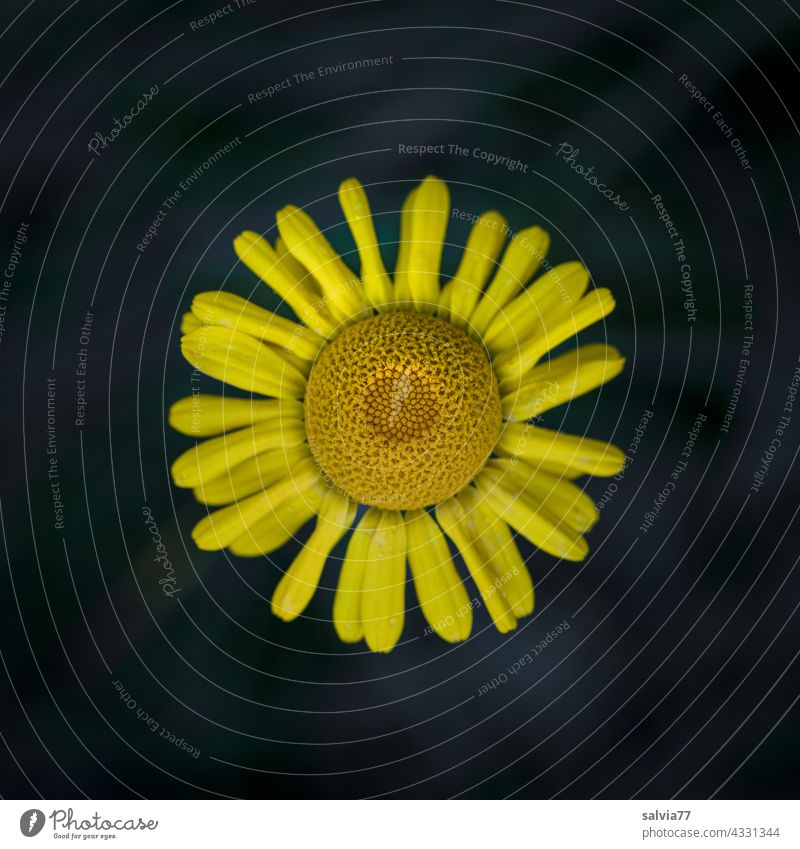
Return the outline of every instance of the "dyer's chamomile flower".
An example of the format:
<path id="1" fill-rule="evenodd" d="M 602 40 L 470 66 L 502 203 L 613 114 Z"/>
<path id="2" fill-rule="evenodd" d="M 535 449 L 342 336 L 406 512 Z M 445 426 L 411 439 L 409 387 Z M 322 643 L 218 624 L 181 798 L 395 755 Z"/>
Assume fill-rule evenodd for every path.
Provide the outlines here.
<path id="1" fill-rule="evenodd" d="M 386 271 L 364 188 L 353 178 L 342 183 L 338 196 L 359 254 L 360 274 L 355 275 L 304 211 L 289 205 L 278 212 L 275 244 L 248 230 L 233 242 L 238 257 L 293 310 L 300 322 L 290 321 L 227 292 L 198 293 L 182 323 L 182 352 L 193 367 L 244 392 L 248 397 L 193 395 L 172 405 L 169 422 L 183 434 L 206 437 L 173 462 L 172 479 L 209 508 L 191 533 L 198 547 L 252 558 L 276 551 L 313 518 L 311 534 L 277 585 L 271 603 L 273 613 L 287 622 L 304 613 L 332 549 L 349 533 L 333 605 L 333 624 L 341 640 L 351 643 L 364 639 L 371 650 L 387 652 L 397 644 L 403 629 L 408 565 L 422 610 L 432 630 L 451 643 L 465 639 L 471 631 L 473 604 L 452 559 L 447 540 L 458 550 L 498 631 L 507 632 L 534 609 L 533 583 L 515 542 L 515 534 L 555 557 L 578 562 L 589 552 L 584 536 L 599 518 L 594 503 L 574 480 L 584 475 L 615 475 L 623 466 L 623 452 L 605 442 L 546 429 L 532 419 L 605 383 L 622 371 L 624 360 L 613 346 L 591 343 L 554 356 L 550 351 L 609 313 L 616 305 L 608 289 L 589 289 L 589 273 L 579 262 L 547 263 L 548 235 L 539 226 L 513 236 L 500 212 L 488 211 L 475 221 L 454 277 L 440 284 L 440 262 L 450 207 L 447 185 L 431 175 L 409 193 L 401 213 L 399 251 L 393 275 Z"/>

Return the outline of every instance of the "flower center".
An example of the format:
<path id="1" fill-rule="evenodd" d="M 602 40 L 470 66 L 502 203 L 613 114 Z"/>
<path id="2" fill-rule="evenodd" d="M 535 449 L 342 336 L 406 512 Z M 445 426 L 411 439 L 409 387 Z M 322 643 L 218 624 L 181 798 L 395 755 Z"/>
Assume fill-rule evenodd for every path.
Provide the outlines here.
<path id="1" fill-rule="evenodd" d="M 408 312 L 395 312 L 378 315 L 348 327 L 322 351 L 311 372 L 305 401 L 306 434 L 314 457 L 333 483 L 359 502 L 388 509 L 413 509 L 439 503 L 465 486 L 484 465 L 501 431 L 501 407 L 497 383 L 486 353 L 478 343 L 453 325 L 434 316 Z"/>

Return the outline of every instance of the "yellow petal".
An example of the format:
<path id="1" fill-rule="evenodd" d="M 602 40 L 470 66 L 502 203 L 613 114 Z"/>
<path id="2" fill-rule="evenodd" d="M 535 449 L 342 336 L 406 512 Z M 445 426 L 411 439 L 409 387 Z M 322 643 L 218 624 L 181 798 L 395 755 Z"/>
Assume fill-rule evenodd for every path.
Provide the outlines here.
<path id="1" fill-rule="evenodd" d="M 245 391 L 281 398 L 301 398 L 305 392 L 306 378 L 291 362 L 274 347 L 260 342 L 251 336 L 225 327 L 204 326 L 181 338 L 181 349 L 184 356 L 193 366 L 206 374 Z"/>
<path id="2" fill-rule="evenodd" d="M 191 312 L 187 312 L 182 315 L 180 329 L 181 335 L 185 335 L 201 327 L 203 323 Z"/>
<path id="3" fill-rule="evenodd" d="M 300 462 L 291 477 L 282 480 L 265 490 L 214 512 L 203 518 L 192 531 L 192 536 L 198 547 L 203 550 L 217 550 L 227 547 L 287 499 L 296 497 L 297 493 L 312 486 L 320 476 L 319 470 L 312 459 Z"/>
<path id="4" fill-rule="evenodd" d="M 400 511 L 380 511 L 378 523 L 372 535 L 368 558 L 369 562 L 364 570 L 361 615 L 366 642 L 371 650 L 377 652 L 389 652 L 398 642 L 403 629 L 405 606 L 405 562 L 407 546 L 405 521 Z"/>
<path id="5" fill-rule="evenodd" d="M 472 624 L 472 608 L 464 585 L 454 566 L 446 540 L 436 523 L 426 511 L 418 510 L 406 514 L 407 526 L 408 560 L 418 598 L 424 615 L 431 628 L 441 637 L 451 643 L 466 639 L 470 635 Z"/>
<path id="6" fill-rule="evenodd" d="M 589 273 L 580 262 L 566 262 L 550 269 L 510 302 L 492 321 L 483 338 L 490 351 L 498 353 L 511 348 L 518 348 L 535 335 L 543 335 L 547 324 L 568 313 L 575 307 L 585 292 L 589 282 Z"/>
<path id="7" fill-rule="evenodd" d="M 264 342 L 273 343 L 281 348 L 284 353 L 290 353 L 307 360 L 313 360 L 325 340 L 308 328 L 263 309 L 240 297 L 231 293 L 220 291 L 198 293 L 192 301 L 192 311 L 202 323 L 223 326 L 248 334 Z"/>
<path id="8" fill-rule="evenodd" d="M 344 262 L 308 214 L 296 206 L 287 205 L 278 212 L 276 217 L 279 231 L 291 253 L 313 276 L 319 283 L 328 309 L 334 318 L 345 321 L 364 311 L 361 285 L 357 277 Z"/>
<path id="9" fill-rule="evenodd" d="M 299 264 L 280 256 L 267 241 L 253 231 L 244 231 L 234 241 L 234 248 L 240 260 L 269 286 L 284 301 L 289 305 L 301 321 L 325 338 L 329 336 L 337 326 L 325 307 L 321 292 L 318 288 L 312 276 L 305 272 Z M 298 274 L 298 267 L 302 270 L 302 274 Z"/>
<path id="10" fill-rule="evenodd" d="M 396 263 L 393 280 L 395 302 L 406 309 L 411 303 L 412 299 L 409 284 L 409 268 L 411 255 L 412 237 L 412 223 L 415 200 L 417 188 L 410 191 L 406 197 L 402 206 L 400 216 L 400 233 Z"/>
<path id="11" fill-rule="evenodd" d="M 357 643 L 364 635 L 361 617 L 362 589 L 364 572 L 371 564 L 369 553 L 373 534 L 380 518 L 380 511 L 371 507 L 363 516 L 358 526 L 354 531 L 348 544 L 337 587 L 333 608 L 333 620 L 336 633 L 344 643 Z"/>
<path id="12" fill-rule="evenodd" d="M 599 513 L 592 499 L 579 487 L 567 480 L 532 466 L 518 458 L 497 458 L 489 461 L 486 467 L 495 469 L 503 475 L 507 475 L 510 481 L 554 515 L 562 516 L 567 523 L 581 533 L 589 531 L 599 519 Z"/>
<path id="13" fill-rule="evenodd" d="M 498 454 L 519 457 L 529 461 L 534 465 L 540 461 L 559 464 L 565 468 L 588 474 L 602 476 L 611 476 L 620 472 L 624 464 L 624 453 L 615 446 L 599 440 L 566 434 L 560 432 L 526 424 L 508 423 L 504 429 L 495 449 Z"/>
<path id="14" fill-rule="evenodd" d="M 291 254 L 282 238 L 278 235 L 273 246 L 266 238 L 251 230 L 245 230 L 234 241 L 234 247 L 240 260 L 272 287 L 261 270 L 271 272 L 270 276 L 275 277 L 276 293 L 284 297 L 279 289 L 296 289 L 313 301 L 322 294 L 316 279 Z"/>
<path id="15" fill-rule="evenodd" d="M 360 275 L 364 288 L 364 294 L 368 303 L 380 310 L 393 303 L 393 293 L 392 284 L 383 262 L 367 196 L 360 182 L 353 177 L 344 181 L 339 187 L 339 200 L 358 250 L 361 266 Z"/>
<path id="16" fill-rule="evenodd" d="M 295 488 L 295 492 L 270 510 L 243 533 L 231 542 L 229 547 L 232 554 L 243 557 L 258 557 L 276 550 L 290 540 L 311 517 L 315 515 L 328 488 L 322 479 L 318 477 L 311 485 L 306 487 L 300 492 Z"/>
<path id="17" fill-rule="evenodd" d="M 440 265 L 450 208 L 449 192 L 446 183 L 433 176 L 427 176 L 416 189 L 411 215 L 411 242 L 408 263 L 408 286 L 415 309 L 424 312 L 435 312 L 438 302 Z"/>
<path id="18" fill-rule="evenodd" d="M 565 522 L 562 517 L 552 513 L 499 473 L 492 467 L 482 469 L 474 482 L 480 496 L 491 510 L 537 547 L 554 556 L 574 561 L 583 560 L 588 552 L 588 545 L 581 535 Z"/>
<path id="19" fill-rule="evenodd" d="M 437 306 L 437 316 L 446 320 L 450 320 L 450 305 L 454 281 L 451 279 L 440 290 Z"/>
<path id="20" fill-rule="evenodd" d="M 476 522 L 474 514 L 465 510 L 458 498 L 452 497 L 436 507 L 436 518 L 442 528 L 458 548 L 482 597 L 488 611 L 498 631 L 505 633 L 516 628 L 516 619 L 512 610 L 502 593 L 498 592 L 496 572 L 486 554 L 479 546 L 478 541 L 483 530 Z"/>
<path id="21" fill-rule="evenodd" d="M 290 476 L 298 463 L 310 456 L 308 446 L 303 444 L 292 448 L 279 448 L 256 455 L 231 467 L 221 475 L 195 488 L 193 492 L 197 501 L 210 505 L 224 505 L 243 498 L 268 487 L 285 477 Z"/>
<path id="22" fill-rule="evenodd" d="M 198 487 L 225 474 L 232 467 L 251 457 L 272 449 L 289 448 L 302 445 L 305 439 L 305 428 L 302 420 L 274 417 L 253 426 L 229 432 L 221 436 L 202 441 L 183 453 L 173 462 L 171 470 L 173 481 L 178 487 L 191 488 Z"/>
<path id="23" fill-rule="evenodd" d="M 452 293 L 449 307 L 450 319 L 456 326 L 466 329 L 471 315 L 485 284 L 496 267 L 496 262 L 510 232 L 507 221 L 498 211 L 490 210 L 481 215 L 470 231 L 460 262 L 453 279 Z"/>
<path id="24" fill-rule="evenodd" d="M 318 283 L 313 276 L 292 254 L 288 248 L 284 240 L 279 236 L 275 241 L 275 250 L 280 260 L 283 267 L 297 279 L 306 283 L 311 286 L 317 297 L 322 297 L 322 291 Z"/>
<path id="25" fill-rule="evenodd" d="M 603 288 L 592 290 L 582 297 L 573 310 L 563 316 L 558 316 L 554 322 L 544 321 L 542 333 L 533 337 L 522 345 L 496 357 L 494 361 L 496 373 L 503 387 L 513 386 L 534 367 L 543 355 L 560 344 L 606 316 L 615 308 L 615 302 L 610 290 Z"/>
<path id="26" fill-rule="evenodd" d="M 476 544 L 484 559 L 490 563 L 495 573 L 495 587 L 505 598 L 515 617 L 520 618 L 531 614 L 534 608 L 534 590 L 529 571 L 523 560 L 506 522 L 497 516 L 480 497 L 474 488 L 466 487 L 457 497 L 466 510 L 472 512 L 476 524 L 480 529 L 480 536 L 476 539 Z"/>
<path id="27" fill-rule="evenodd" d="M 582 477 L 585 474 L 579 470 L 566 469 L 557 462 L 551 462 L 544 460 L 530 465 L 536 472 L 541 471 L 561 479 L 572 480 Z"/>
<path id="28" fill-rule="evenodd" d="M 625 360 L 616 348 L 602 344 L 582 346 L 531 369 L 515 391 L 507 391 L 502 398 L 503 414 L 506 419 L 520 421 L 532 418 L 597 388 L 617 376 L 624 369 Z"/>
<path id="29" fill-rule="evenodd" d="M 176 401 L 169 409 L 168 419 L 171 427 L 184 434 L 196 436 L 209 436 L 267 420 L 286 419 L 303 420 L 303 406 L 299 401 L 287 399 L 253 399 L 199 393 Z"/>
<path id="30" fill-rule="evenodd" d="M 484 334 L 494 318 L 525 286 L 546 256 L 550 241 L 548 233 L 539 227 L 531 227 L 519 232 L 507 248 L 492 280 L 471 316 L 470 323 L 474 332 L 480 335 Z"/>
<path id="31" fill-rule="evenodd" d="M 317 587 L 324 566 L 332 550 L 351 526 L 357 509 L 357 504 L 346 496 L 340 494 L 334 489 L 329 489 L 323 499 L 314 531 L 278 584 L 271 600 L 272 613 L 285 621 L 292 621 L 305 610 Z"/>

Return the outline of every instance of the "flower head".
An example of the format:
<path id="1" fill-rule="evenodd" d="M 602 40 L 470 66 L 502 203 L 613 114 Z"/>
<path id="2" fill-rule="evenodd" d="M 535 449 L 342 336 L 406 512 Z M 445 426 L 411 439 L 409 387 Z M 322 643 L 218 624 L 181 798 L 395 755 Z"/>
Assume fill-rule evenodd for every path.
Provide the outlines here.
<path id="1" fill-rule="evenodd" d="M 272 612 L 288 622 L 301 614 L 312 599 L 328 556 L 351 528 L 333 606 L 333 625 L 344 642 L 364 640 L 372 651 L 391 651 L 403 632 L 407 563 L 422 610 L 432 630 L 451 643 L 467 638 L 471 630 L 473 604 L 453 563 L 446 536 L 458 550 L 498 631 L 508 632 L 535 606 L 532 579 L 513 538 L 518 534 L 555 557 L 579 562 L 589 552 L 584 536 L 599 518 L 594 503 L 573 480 L 584 475 L 614 475 L 624 466 L 623 452 L 608 443 L 546 429 L 532 419 L 605 383 L 622 371 L 624 360 L 613 346 L 591 343 L 553 357 L 551 350 L 612 311 L 615 303 L 608 289 L 589 289 L 589 274 L 579 262 L 547 263 L 548 233 L 536 226 L 513 235 L 499 212 L 487 211 L 474 223 L 455 275 L 441 286 L 440 263 L 450 206 L 447 185 L 431 175 L 409 193 L 402 210 L 398 256 L 393 276 L 387 274 L 364 189 L 352 178 L 340 185 L 339 198 L 358 251 L 360 274 L 355 275 L 304 211 L 289 205 L 277 213 L 278 239 L 272 244 L 254 231 L 243 232 L 233 243 L 239 258 L 293 309 L 297 324 L 227 292 L 197 294 L 182 323 L 182 353 L 196 369 L 248 393 L 248 397 L 193 395 L 170 408 L 171 426 L 188 435 L 207 437 L 173 462 L 172 479 L 211 509 L 191 533 L 199 548 L 257 557 L 280 548 L 314 517 L 314 529 L 273 593 Z"/>

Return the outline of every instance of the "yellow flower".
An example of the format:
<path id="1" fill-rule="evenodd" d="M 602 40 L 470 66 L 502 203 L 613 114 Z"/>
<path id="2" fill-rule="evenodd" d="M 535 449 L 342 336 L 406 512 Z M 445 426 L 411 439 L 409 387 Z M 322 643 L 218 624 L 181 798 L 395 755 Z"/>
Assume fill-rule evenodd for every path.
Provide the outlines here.
<path id="1" fill-rule="evenodd" d="M 567 435 L 534 424 L 531 419 L 601 385 L 621 372 L 625 361 L 611 345 L 591 344 L 548 358 L 550 350 L 608 314 L 616 305 L 608 289 L 589 289 L 589 273 L 578 261 L 553 266 L 545 260 L 550 237 L 537 226 L 512 235 L 501 213 L 488 211 L 476 219 L 454 277 L 440 286 L 440 263 L 450 207 L 447 184 L 431 175 L 410 192 L 402 208 L 398 259 L 391 277 L 384 266 L 366 194 L 357 179 L 343 181 L 338 196 L 358 251 L 360 276 L 355 275 L 304 211 L 291 205 L 277 212 L 278 240 L 273 244 L 249 230 L 233 242 L 239 259 L 279 295 L 301 320 L 295 323 L 226 292 L 197 294 L 182 323 L 182 353 L 196 369 L 248 393 L 250 397 L 195 395 L 176 402 L 170 410 L 170 424 L 185 435 L 209 437 L 177 458 L 171 470 L 176 486 L 191 488 L 198 501 L 213 508 L 192 531 L 201 550 L 229 549 L 235 556 L 260 556 L 280 548 L 314 516 L 314 530 L 273 593 L 271 611 L 286 622 L 301 615 L 315 591 L 328 556 L 354 524 L 360 504 L 366 507 L 347 544 L 333 607 L 333 624 L 340 638 L 349 644 L 364 639 L 371 650 L 389 652 L 402 636 L 407 561 L 420 606 L 432 630 L 451 643 L 465 639 L 471 631 L 473 606 L 452 560 L 446 536 L 459 551 L 498 631 L 510 632 L 534 607 L 533 581 L 513 539 L 515 533 L 557 558 L 580 562 L 589 551 L 584 537 L 599 517 L 593 502 L 573 480 L 583 475 L 614 475 L 623 468 L 624 456 L 616 447 L 590 438 Z"/>

